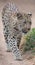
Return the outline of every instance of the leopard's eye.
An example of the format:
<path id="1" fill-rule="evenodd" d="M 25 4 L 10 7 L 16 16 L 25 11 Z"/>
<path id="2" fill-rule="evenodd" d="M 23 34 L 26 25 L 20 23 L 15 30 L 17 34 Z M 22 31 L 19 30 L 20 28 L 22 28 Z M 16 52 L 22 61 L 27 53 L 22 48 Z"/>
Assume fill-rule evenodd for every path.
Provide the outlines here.
<path id="1" fill-rule="evenodd" d="M 30 20 L 29 24 L 31 25 L 32 24 Z"/>
<path id="2" fill-rule="evenodd" d="M 26 21 L 22 22 L 25 24 L 26 24 Z"/>

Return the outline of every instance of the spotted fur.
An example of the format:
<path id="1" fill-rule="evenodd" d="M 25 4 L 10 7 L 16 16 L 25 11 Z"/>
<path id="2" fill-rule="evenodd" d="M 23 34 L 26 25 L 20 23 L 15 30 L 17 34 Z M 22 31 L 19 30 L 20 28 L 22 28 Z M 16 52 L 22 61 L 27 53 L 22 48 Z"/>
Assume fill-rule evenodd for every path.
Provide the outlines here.
<path id="1" fill-rule="evenodd" d="M 8 50 L 13 52 L 17 60 L 18 59 L 22 59 L 22 58 L 19 48 L 21 38 L 23 33 L 26 33 L 30 30 L 31 26 L 31 19 L 29 15 L 30 14 L 25 14 L 27 15 L 23 14 L 23 15 L 20 13 L 15 5 L 11 3 L 7 3 L 4 7 L 2 13 L 2 20 L 4 28 L 4 32 L 5 42 L 6 40 Z M 27 27 L 27 25 L 28 25 L 28 26 Z"/>

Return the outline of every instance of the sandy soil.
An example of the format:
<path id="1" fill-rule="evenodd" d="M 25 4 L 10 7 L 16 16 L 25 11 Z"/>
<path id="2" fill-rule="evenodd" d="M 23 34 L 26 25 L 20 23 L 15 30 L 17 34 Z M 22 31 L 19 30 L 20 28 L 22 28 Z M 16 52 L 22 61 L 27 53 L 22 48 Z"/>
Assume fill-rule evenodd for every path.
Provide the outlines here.
<path id="1" fill-rule="evenodd" d="M 7 1 L 8 0 L 4 1 L 6 0 L 0 0 L 0 65 L 17 65 L 15 64 L 20 65 L 35 65 L 35 56 L 32 56 L 28 58 L 28 55 L 25 56 L 24 54 L 24 58 L 23 61 L 18 61 L 14 60 L 14 58 L 12 52 L 6 52 L 6 48 L 7 50 L 6 45 L 3 34 L 3 30 L 2 17 L 1 12 L 2 14 L 2 10 Z M 16 3 L 16 4 L 18 7 L 20 11 L 27 12 L 27 14 L 30 10 L 32 13 L 32 27 L 35 27 L 35 0 L 10 0 L 15 3 Z M 25 59 L 25 57 L 26 57 L 26 58 Z"/>

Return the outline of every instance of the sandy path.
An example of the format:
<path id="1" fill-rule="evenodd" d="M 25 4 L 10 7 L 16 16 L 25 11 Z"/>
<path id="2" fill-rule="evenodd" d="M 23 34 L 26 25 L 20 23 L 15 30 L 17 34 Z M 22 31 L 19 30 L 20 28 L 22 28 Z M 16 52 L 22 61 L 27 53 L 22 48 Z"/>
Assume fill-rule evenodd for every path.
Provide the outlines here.
<path id="1" fill-rule="evenodd" d="M 35 58 L 34 58 L 31 60 L 24 59 L 23 61 L 18 61 L 14 60 L 13 54 L 11 52 L 9 53 L 10 52 L 0 51 L 0 65 L 17 65 L 15 64 L 20 65 L 33 65 L 35 62 Z"/>

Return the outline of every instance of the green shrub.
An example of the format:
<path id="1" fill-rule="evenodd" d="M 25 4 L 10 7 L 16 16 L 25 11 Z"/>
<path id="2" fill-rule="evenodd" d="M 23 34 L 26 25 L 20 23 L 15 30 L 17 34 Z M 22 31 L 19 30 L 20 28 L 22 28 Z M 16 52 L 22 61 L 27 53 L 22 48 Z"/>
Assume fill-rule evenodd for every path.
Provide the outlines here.
<path id="1" fill-rule="evenodd" d="M 33 28 L 29 33 L 28 32 L 26 36 L 25 34 L 26 38 L 26 42 L 25 45 L 23 49 L 23 51 L 27 51 L 35 49 L 35 28 Z"/>

